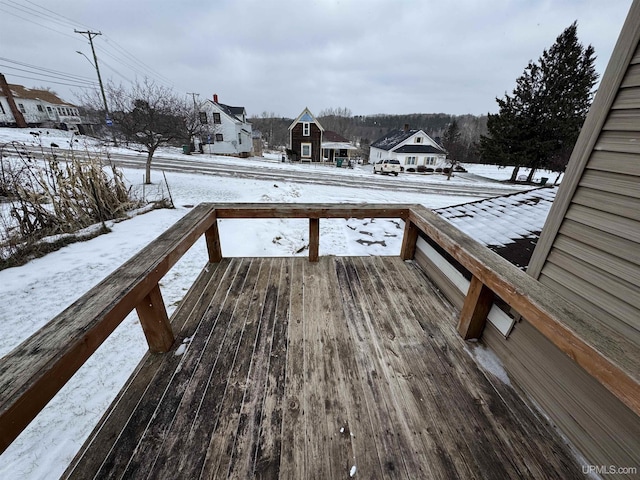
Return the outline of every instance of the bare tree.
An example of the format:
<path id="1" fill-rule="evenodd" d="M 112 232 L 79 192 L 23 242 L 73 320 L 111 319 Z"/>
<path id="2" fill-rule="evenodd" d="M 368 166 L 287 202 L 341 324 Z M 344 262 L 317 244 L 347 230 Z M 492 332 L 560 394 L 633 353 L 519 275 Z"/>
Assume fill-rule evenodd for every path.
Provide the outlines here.
<path id="1" fill-rule="evenodd" d="M 136 83 L 130 88 L 108 84 L 106 90 L 112 106 L 113 118 L 121 135 L 129 142 L 134 142 L 143 145 L 147 152 L 147 157 L 145 175 L 145 183 L 151 183 L 151 165 L 154 153 L 161 146 L 189 138 L 189 132 L 187 128 L 187 120 L 193 108 L 189 108 L 187 101 L 174 93 L 170 88 L 162 87 L 146 79 L 141 83 Z"/>

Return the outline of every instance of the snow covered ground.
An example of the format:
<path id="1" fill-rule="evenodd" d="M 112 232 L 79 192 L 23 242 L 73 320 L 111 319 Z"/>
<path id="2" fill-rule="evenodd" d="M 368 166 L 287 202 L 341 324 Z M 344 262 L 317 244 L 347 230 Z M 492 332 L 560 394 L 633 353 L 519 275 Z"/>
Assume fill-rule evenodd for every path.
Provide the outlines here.
<path id="1" fill-rule="evenodd" d="M 419 203 L 434 209 L 480 199 L 467 196 L 427 194 L 285 182 L 280 182 L 169 172 L 167 176 L 176 207 L 172 210 L 157 210 L 111 225 L 112 232 L 82 243 L 76 243 L 20 267 L 0 271 L 0 356 L 5 355 L 169 227 L 200 202 L 240 202 Z M 0 457 L 0 479 L 47 479 L 59 477 L 146 351 L 146 343 L 136 316 L 132 313 L 20 436 Z M 223 220 L 220 225 L 222 249 L 225 256 L 291 256 L 308 243 L 308 222 L 304 220 Z M 356 220 L 321 220 L 320 255 L 397 255 L 400 249 L 403 227 L 399 220 Z M 166 305 L 171 313 L 206 262 L 206 247 L 202 238 L 162 280 L 161 287 Z M 52 131 L 35 139 L 30 133 L 13 129 L 0 129 L 0 144 L 13 140 L 41 143 L 47 147 L 53 142 L 63 147 L 63 142 L 74 142 L 74 138 L 64 132 Z M 248 160 L 217 159 L 221 162 L 244 164 L 266 162 L 278 164 L 278 154 L 269 158 Z M 493 178 L 508 178 L 511 170 L 480 166 L 484 176 L 490 170 Z M 125 169 L 125 175 L 133 185 L 141 179 L 141 170 Z M 155 181 L 161 176 L 155 171 Z"/>

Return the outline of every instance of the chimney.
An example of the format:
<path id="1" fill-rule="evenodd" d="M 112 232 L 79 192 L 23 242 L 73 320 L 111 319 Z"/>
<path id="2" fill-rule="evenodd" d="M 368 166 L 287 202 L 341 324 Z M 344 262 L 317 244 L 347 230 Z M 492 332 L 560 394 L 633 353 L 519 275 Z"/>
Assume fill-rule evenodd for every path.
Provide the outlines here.
<path id="1" fill-rule="evenodd" d="M 215 94 L 213 96 L 213 101 L 216 103 L 218 103 L 218 96 L 219 95 Z"/>
<path id="2" fill-rule="evenodd" d="M 27 124 L 22 113 L 18 108 L 16 104 L 12 93 L 8 84 L 5 79 L 4 75 L 0 74 L 0 91 L 6 98 L 15 121 L 18 128 L 27 128 Z"/>
<path id="3" fill-rule="evenodd" d="M 410 124 L 406 123 L 404 125 L 404 131 L 407 132 L 409 131 L 409 125 Z"/>

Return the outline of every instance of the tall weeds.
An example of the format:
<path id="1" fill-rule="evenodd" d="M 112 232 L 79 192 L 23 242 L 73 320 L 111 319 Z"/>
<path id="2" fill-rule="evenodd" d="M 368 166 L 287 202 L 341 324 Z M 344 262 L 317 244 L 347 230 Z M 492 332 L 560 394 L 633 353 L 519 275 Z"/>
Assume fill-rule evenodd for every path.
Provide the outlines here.
<path id="1" fill-rule="evenodd" d="M 41 240 L 46 237 L 77 232 L 94 224 L 102 225 L 102 230 L 106 230 L 105 221 L 124 217 L 127 211 L 141 206 L 145 202 L 135 198 L 125 183 L 122 172 L 109 162 L 105 164 L 99 155 L 71 150 L 60 153 L 49 152 L 45 148 L 29 149 L 23 145 L 13 143 L 0 146 L 0 195 L 8 198 L 8 203 L 0 204 L 0 269 L 25 261 L 51 248 L 51 242 L 44 246 Z"/>

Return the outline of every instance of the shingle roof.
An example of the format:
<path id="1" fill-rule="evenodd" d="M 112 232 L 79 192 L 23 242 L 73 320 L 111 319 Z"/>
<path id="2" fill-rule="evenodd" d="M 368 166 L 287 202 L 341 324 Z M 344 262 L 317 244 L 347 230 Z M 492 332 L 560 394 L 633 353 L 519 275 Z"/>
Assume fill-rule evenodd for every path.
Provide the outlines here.
<path id="1" fill-rule="evenodd" d="M 58 105 L 73 106 L 74 105 L 61 99 L 54 93 L 48 90 L 32 89 L 27 88 L 21 85 L 9 84 L 9 87 L 12 93 L 15 98 L 38 100 L 52 104 Z"/>
<path id="2" fill-rule="evenodd" d="M 373 142 L 370 146 L 376 148 L 384 150 L 389 150 L 391 149 L 419 131 L 420 130 L 395 130 L 390 132 L 384 136 Z"/>
<path id="3" fill-rule="evenodd" d="M 505 258 L 520 268 L 526 269 L 558 189 L 558 187 L 551 188 L 539 188 L 528 191 L 433 210 L 453 224 L 459 229 Z"/>
<path id="4" fill-rule="evenodd" d="M 344 142 L 349 143 L 349 140 L 337 133 L 333 131 L 328 131 L 328 130 L 323 133 L 323 141 L 332 142 Z"/>
<path id="5" fill-rule="evenodd" d="M 244 107 L 238 107 L 230 106 L 225 104 L 217 103 L 218 106 L 228 115 L 232 117 L 236 117 L 239 121 L 242 121 L 242 116 L 244 112 Z"/>
<path id="6" fill-rule="evenodd" d="M 429 145 L 409 144 L 411 145 L 405 145 L 395 150 L 395 152 L 402 153 L 429 153 L 444 154 L 446 153 L 443 149 Z"/>

